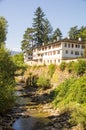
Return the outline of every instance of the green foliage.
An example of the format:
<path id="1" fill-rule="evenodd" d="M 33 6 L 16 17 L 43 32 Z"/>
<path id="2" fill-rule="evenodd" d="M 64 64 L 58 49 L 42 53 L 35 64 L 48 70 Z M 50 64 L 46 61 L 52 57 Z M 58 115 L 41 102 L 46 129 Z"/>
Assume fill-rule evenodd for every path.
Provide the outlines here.
<path id="1" fill-rule="evenodd" d="M 67 80 L 66 79 L 64 83 L 60 84 L 60 86 L 59 86 L 54 90 L 56 95 L 55 100 L 54 102 L 59 103 L 65 102 L 63 103 L 66 104 L 70 102 L 70 101 L 80 103 L 81 104 L 86 102 L 86 98 L 85 94 L 86 90 L 86 77 L 85 76 L 83 77 L 78 78 L 80 79 L 76 79 L 72 78 Z"/>
<path id="2" fill-rule="evenodd" d="M 66 62 L 62 62 L 60 65 L 60 70 L 63 71 L 65 70 L 66 66 Z"/>
<path id="3" fill-rule="evenodd" d="M 69 33 L 68 31 L 70 39 L 77 39 L 78 29 L 78 27 L 76 26 L 72 27 L 71 26 Z"/>
<path id="4" fill-rule="evenodd" d="M 86 26 L 82 26 L 79 30 L 78 27 L 79 26 L 73 26 L 75 27 L 71 27 L 69 33 L 68 31 L 70 39 L 74 39 L 77 40 L 80 36 L 81 38 L 81 39 L 86 41 Z"/>
<path id="5" fill-rule="evenodd" d="M 23 39 L 21 43 L 22 43 L 21 48 L 24 52 L 25 51 L 31 48 L 33 44 L 33 35 L 35 31 L 33 28 L 27 28 L 27 29 L 24 34 L 23 37 Z"/>
<path id="6" fill-rule="evenodd" d="M 3 85 L 7 84 L 8 81 L 9 86 L 14 80 L 14 75 L 16 68 L 15 64 L 12 62 L 11 56 L 9 52 L 3 48 L 0 48 L 0 79 L 1 83 L 0 86 L 5 86 Z"/>
<path id="7" fill-rule="evenodd" d="M 73 72 L 74 70 L 74 63 L 75 65 L 74 61 L 70 61 L 72 62 L 67 63 L 67 69 L 69 73 Z"/>
<path id="8" fill-rule="evenodd" d="M 44 43 L 46 43 L 44 44 L 48 43 L 49 39 L 50 41 L 50 36 L 52 32 L 52 30 L 53 30 L 51 25 L 48 19 L 44 17 L 46 16 L 45 15 L 44 13 L 40 7 L 38 7 L 35 12 L 34 14 L 33 23 L 33 27 L 31 28 L 27 28 L 23 36 L 23 39 L 21 43 L 22 43 L 21 45 L 21 49 L 24 51 L 28 50 L 32 50 L 31 49 L 33 45 L 34 42 L 36 45 L 37 46 L 41 46 L 43 42 Z"/>
<path id="9" fill-rule="evenodd" d="M 7 22 L 5 18 L 4 17 L 0 17 L 0 47 L 5 44 L 6 37 L 7 31 Z"/>
<path id="10" fill-rule="evenodd" d="M 43 41 L 46 45 L 51 39 L 50 39 L 52 31 L 53 30 L 51 25 L 48 19 L 45 19 L 44 24 L 44 28 Z"/>
<path id="11" fill-rule="evenodd" d="M 12 55 L 12 59 L 14 63 L 17 67 L 17 70 L 21 69 L 21 73 L 23 74 L 27 67 L 28 66 L 24 64 L 24 61 L 23 54 L 21 53 L 17 54 L 13 56 Z"/>
<path id="12" fill-rule="evenodd" d="M 39 88 L 45 89 L 49 87 L 50 87 L 50 82 L 49 78 L 46 78 L 48 77 L 43 74 L 41 74 L 37 81 L 37 86 L 41 87 Z"/>
<path id="13" fill-rule="evenodd" d="M 84 125 L 85 124 L 86 112 L 84 111 L 86 106 L 86 76 L 82 76 L 84 77 L 80 77 L 77 79 L 73 78 L 66 80 L 65 81 L 65 82 L 61 84 L 53 91 L 54 99 L 53 103 L 55 107 L 60 107 L 61 110 L 61 108 L 65 110 L 63 111 L 68 111 L 72 110 L 71 113 L 72 113 L 71 118 L 72 116 L 72 122 L 76 120 L 76 123 L 82 123 L 82 121 Z M 85 106 L 84 108 L 83 106 L 84 104 Z M 82 107 L 81 109 L 80 106 L 82 106 Z"/>
<path id="14" fill-rule="evenodd" d="M 13 93 L 14 92 L 14 88 L 11 86 L 4 86 L 6 87 L 2 86 L 4 87 L 0 87 L 0 113 L 5 114 L 5 112 L 6 112 L 12 108 L 14 106 L 15 102 L 15 97 Z"/>
<path id="15" fill-rule="evenodd" d="M 54 41 L 55 39 L 57 41 L 58 36 L 60 39 L 62 36 L 62 34 L 59 28 L 57 28 L 54 32 L 52 37 Z"/>
<path id="16" fill-rule="evenodd" d="M 70 123 L 71 122 L 73 124 L 82 124 L 85 129 L 86 129 L 86 104 L 82 104 L 84 105 L 77 105 L 75 106 L 71 115 Z"/>
<path id="17" fill-rule="evenodd" d="M 13 61 L 17 66 L 23 66 L 24 62 L 23 54 L 22 53 L 18 53 L 20 54 L 17 54 L 13 56 L 12 55 Z"/>
<path id="18" fill-rule="evenodd" d="M 0 113 L 6 112 L 8 110 L 13 106 L 14 102 L 13 88 L 15 84 L 14 76 L 16 68 L 16 67 L 11 58 L 11 56 L 9 52 L 5 49 L 4 48 L 0 48 Z"/>
<path id="19" fill-rule="evenodd" d="M 50 76 L 51 77 L 52 77 L 55 71 L 56 67 L 56 65 L 54 64 L 50 64 L 49 67 L 49 71 L 48 72 Z"/>
<path id="20" fill-rule="evenodd" d="M 40 44 L 41 46 L 43 42 L 43 38 L 44 24 L 44 18 L 45 14 L 44 13 L 40 7 L 38 7 L 35 12 L 34 14 L 35 18 L 33 20 L 33 27 L 36 31 L 34 35 L 36 43 L 39 47 Z"/>
<path id="21" fill-rule="evenodd" d="M 75 71 L 77 75 L 83 75 L 86 71 L 86 60 L 78 60 L 75 64 L 75 70 L 73 71 Z"/>

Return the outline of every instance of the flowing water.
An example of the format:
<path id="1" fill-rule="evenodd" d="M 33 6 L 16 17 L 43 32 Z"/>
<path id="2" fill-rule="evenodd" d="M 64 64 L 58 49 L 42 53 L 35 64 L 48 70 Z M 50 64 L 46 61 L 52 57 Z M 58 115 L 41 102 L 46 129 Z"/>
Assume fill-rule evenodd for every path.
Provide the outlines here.
<path id="1" fill-rule="evenodd" d="M 27 118 L 22 117 L 24 118 L 21 118 L 17 119 L 15 123 L 13 124 L 13 128 L 16 130 L 33 130 L 33 128 L 36 122 L 37 122 L 35 118 L 31 117 Z"/>
<path id="2" fill-rule="evenodd" d="M 19 86 L 18 85 L 17 90 L 15 94 L 19 97 L 17 97 L 17 104 L 21 106 L 24 105 L 24 107 L 28 105 L 28 106 L 29 112 L 29 116 L 25 118 L 24 116 L 23 118 L 23 116 L 18 119 L 17 118 L 15 122 L 14 122 L 12 127 L 16 130 L 35 130 L 35 128 L 38 124 L 38 123 L 43 125 L 44 124 L 45 124 L 51 121 L 47 118 L 46 118 L 48 115 L 46 112 L 38 111 L 39 108 L 40 110 L 39 105 L 37 107 L 36 104 L 34 109 L 34 105 L 31 106 L 31 102 L 33 104 L 31 101 L 32 100 L 28 97 L 24 97 L 25 93 L 23 89 L 21 89 L 23 88 Z M 27 104 L 30 104 L 30 107 L 29 105 Z M 31 107 L 32 109 L 29 108 Z"/>

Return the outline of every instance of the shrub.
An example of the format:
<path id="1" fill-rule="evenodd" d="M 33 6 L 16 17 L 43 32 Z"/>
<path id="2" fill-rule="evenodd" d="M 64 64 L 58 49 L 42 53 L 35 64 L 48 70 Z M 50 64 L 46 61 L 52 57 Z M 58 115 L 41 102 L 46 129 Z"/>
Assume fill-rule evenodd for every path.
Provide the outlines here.
<path id="1" fill-rule="evenodd" d="M 14 92 L 13 88 L 15 84 L 14 78 L 16 67 L 12 61 L 10 54 L 6 49 L 2 48 L 0 48 L 0 113 L 2 113 L 2 114 L 6 112 L 7 110 L 11 109 L 12 105 L 13 107 L 14 101 L 14 96 L 13 92 Z"/>
<path id="2" fill-rule="evenodd" d="M 74 66 L 75 62 L 73 61 L 69 62 L 67 65 L 67 69 L 69 73 L 73 72 L 74 70 Z"/>
<path id="3" fill-rule="evenodd" d="M 4 114 L 13 107 L 15 103 L 15 98 L 16 100 L 14 93 L 13 95 L 14 89 L 12 86 L 6 86 L 1 88 L 0 89 L 0 113 L 3 114 Z"/>
<path id="4" fill-rule="evenodd" d="M 75 63 L 75 71 L 77 75 L 83 75 L 86 71 L 86 60 L 77 60 L 79 61 Z"/>
<path id="5" fill-rule="evenodd" d="M 55 71 L 56 67 L 56 65 L 54 64 L 50 64 L 49 67 L 49 71 L 48 72 L 50 76 L 51 77 L 52 77 Z"/>
<path id="6" fill-rule="evenodd" d="M 84 124 L 82 125 L 86 126 L 86 120 L 85 122 L 86 116 L 86 76 L 81 76 L 83 77 L 79 77 L 78 79 L 73 78 L 66 80 L 65 81 L 65 82 L 61 84 L 55 89 L 53 93 L 54 97 L 53 103 L 55 107 L 60 107 L 60 111 L 62 109 L 64 111 L 71 111 L 71 117 L 72 119 L 71 120 L 73 124 L 75 121 L 76 125 L 78 123 Z"/>
<path id="7" fill-rule="evenodd" d="M 42 76 L 41 74 L 37 81 L 37 86 L 38 86 L 43 89 L 50 87 L 50 82 L 49 78 L 48 78 L 42 74 Z"/>
<path id="8" fill-rule="evenodd" d="M 66 66 L 66 62 L 62 62 L 60 65 L 60 70 L 63 71 L 65 70 Z"/>
<path id="9" fill-rule="evenodd" d="M 80 106 L 76 105 L 76 106 L 73 110 L 71 114 L 71 117 L 70 122 L 73 124 L 82 124 L 82 125 L 86 130 L 86 104 L 82 105 L 78 105 Z"/>

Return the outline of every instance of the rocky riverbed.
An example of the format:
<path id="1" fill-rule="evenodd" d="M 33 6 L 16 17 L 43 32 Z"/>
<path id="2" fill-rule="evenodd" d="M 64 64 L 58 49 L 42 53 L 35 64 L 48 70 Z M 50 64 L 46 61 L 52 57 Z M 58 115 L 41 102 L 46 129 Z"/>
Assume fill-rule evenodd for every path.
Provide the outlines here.
<path id="1" fill-rule="evenodd" d="M 31 88 L 31 87 L 27 89 L 23 83 L 21 84 L 17 84 L 16 87 L 16 95 L 18 96 L 17 99 L 16 105 L 13 109 L 3 116 L 0 116 L 0 130 L 20 130 L 22 129 L 17 129 L 16 123 L 17 125 L 21 119 L 24 124 L 26 120 L 27 122 L 27 124 L 23 130 L 81 130 L 79 126 L 75 127 L 72 127 L 68 120 L 70 119 L 70 116 L 68 112 L 61 114 L 59 110 L 60 109 L 53 109 L 52 105 L 50 103 L 48 92 L 41 92 L 43 91 L 38 92 L 37 89 L 38 88 Z M 15 127 L 16 125 L 16 129 Z"/>

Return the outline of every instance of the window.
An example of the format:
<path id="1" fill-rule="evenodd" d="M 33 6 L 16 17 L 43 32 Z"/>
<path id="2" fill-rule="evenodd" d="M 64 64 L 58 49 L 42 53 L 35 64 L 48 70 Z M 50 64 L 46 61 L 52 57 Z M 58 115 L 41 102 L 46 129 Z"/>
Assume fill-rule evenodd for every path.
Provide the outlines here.
<path id="1" fill-rule="evenodd" d="M 67 43 L 66 44 L 65 42 L 64 47 L 67 47 Z"/>
<path id="2" fill-rule="evenodd" d="M 60 50 L 59 51 L 58 49 L 57 54 L 60 54 Z"/>
<path id="3" fill-rule="evenodd" d="M 69 49 L 70 48 L 70 44 L 68 44 Z"/>
<path id="4" fill-rule="evenodd" d="M 41 49 L 44 50 L 44 48 Z"/>
<path id="5" fill-rule="evenodd" d="M 79 52 L 77 51 L 75 51 L 75 55 L 79 55 Z"/>
<path id="6" fill-rule="evenodd" d="M 66 50 L 65 53 L 68 54 L 68 50 Z"/>
<path id="7" fill-rule="evenodd" d="M 45 50 L 47 50 L 47 47 L 45 47 Z"/>
<path id="8" fill-rule="evenodd" d="M 86 48 L 84 47 L 86 46 L 82 45 L 82 49 Z"/>
<path id="9" fill-rule="evenodd" d="M 71 54 L 73 54 L 73 51 L 71 51 Z"/>
<path id="10" fill-rule="evenodd" d="M 72 49 L 74 46 L 74 44 L 72 44 Z"/>
<path id="11" fill-rule="evenodd" d="M 77 48 L 78 46 L 76 43 L 75 47 Z"/>
<path id="12" fill-rule="evenodd" d="M 78 45 L 78 48 L 80 48 L 80 45 Z"/>
<path id="13" fill-rule="evenodd" d="M 49 46 L 49 49 L 51 49 L 51 46 Z"/>

